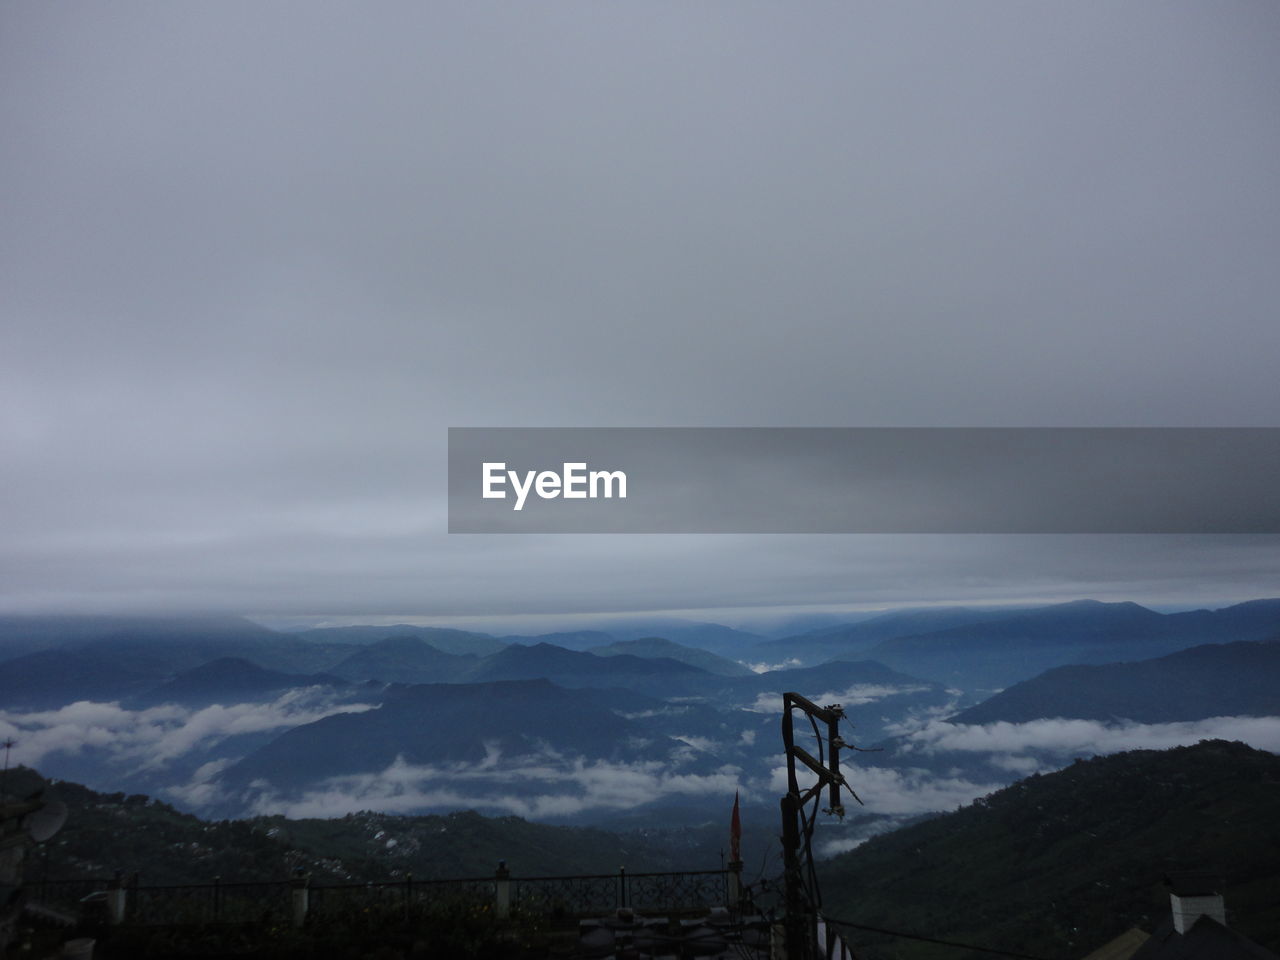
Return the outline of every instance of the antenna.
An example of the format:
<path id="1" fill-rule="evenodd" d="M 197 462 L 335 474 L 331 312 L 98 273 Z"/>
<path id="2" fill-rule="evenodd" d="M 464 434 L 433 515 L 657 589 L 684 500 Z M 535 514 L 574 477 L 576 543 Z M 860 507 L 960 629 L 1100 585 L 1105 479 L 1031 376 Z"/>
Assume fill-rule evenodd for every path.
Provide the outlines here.
<path id="1" fill-rule="evenodd" d="M 821 902 L 811 848 L 812 836 L 822 792 L 828 790 L 828 807 L 823 811 L 843 819 L 844 811 L 840 795 L 842 786 L 858 804 L 862 803 L 841 772 L 838 753 L 841 748 L 858 749 L 840 738 L 838 724 L 845 715 L 840 704 L 821 707 L 797 693 L 788 692 L 783 695 L 782 737 L 787 758 L 788 794 L 781 799 L 786 909 L 785 928 L 787 955 L 790 960 L 807 960 L 815 956 L 816 921 Z M 817 746 L 818 758 L 795 744 L 793 711 L 798 709 L 808 717 Z M 813 785 L 802 792 L 797 777 L 797 760 L 818 778 Z M 812 802 L 815 809 L 807 816 L 805 809 Z M 825 738 L 819 728 L 819 721 L 826 726 Z"/>
<path id="2" fill-rule="evenodd" d="M 13 737 L 9 737 L 4 740 L 3 745 L 5 752 L 5 756 L 3 770 L 0 774 L 0 793 L 3 793 L 7 784 L 7 776 L 9 765 L 10 749 L 17 744 Z"/>

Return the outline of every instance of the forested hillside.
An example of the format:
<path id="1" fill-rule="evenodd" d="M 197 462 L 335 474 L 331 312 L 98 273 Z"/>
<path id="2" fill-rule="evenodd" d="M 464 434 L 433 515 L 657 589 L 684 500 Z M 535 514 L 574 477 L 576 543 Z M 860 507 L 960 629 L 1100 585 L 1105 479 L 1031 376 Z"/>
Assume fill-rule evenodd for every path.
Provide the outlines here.
<path id="1" fill-rule="evenodd" d="M 1134 924 L 1150 931 L 1169 911 L 1162 876 L 1173 869 L 1210 869 L 1223 875 L 1228 923 L 1274 951 L 1280 944 L 1280 874 L 1280 756 L 1225 741 L 1208 741 L 1167 751 L 1136 751 L 1083 761 L 1056 773 L 1028 778 L 958 811 L 870 840 L 860 847 L 819 866 L 827 913 L 867 925 L 1052 958 L 1083 956 Z M 852 942 L 868 944 L 865 960 L 882 957 L 917 960 L 960 956 L 957 952 L 914 942 L 854 934 Z"/>

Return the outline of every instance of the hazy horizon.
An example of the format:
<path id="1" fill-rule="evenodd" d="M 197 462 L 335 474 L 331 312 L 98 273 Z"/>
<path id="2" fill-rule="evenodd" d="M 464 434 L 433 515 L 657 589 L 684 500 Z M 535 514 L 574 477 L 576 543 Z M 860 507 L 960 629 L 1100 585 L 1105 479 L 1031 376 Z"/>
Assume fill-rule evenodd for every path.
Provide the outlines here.
<path id="1" fill-rule="evenodd" d="M 225 610 L 21 611 L 0 616 L 40 617 L 195 619 L 206 617 L 239 617 L 283 634 L 327 627 L 406 625 L 455 629 L 497 635 L 536 635 L 587 630 L 631 629 L 652 623 L 657 631 L 662 624 L 711 623 L 749 632 L 776 633 L 779 627 L 807 620 L 835 623 L 855 622 L 888 613 L 955 607 L 992 610 L 1032 608 L 1091 601 L 1103 603 L 1134 603 L 1158 613 L 1167 614 L 1206 609 L 1214 610 L 1252 601 L 1276 598 L 1264 595 L 1162 603 L 1129 596 L 1100 597 L 1065 595 L 1057 596 L 1023 597 L 1013 600 L 995 598 L 937 601 L 916 600 L 890 604 L 878 603 L 721 608 L 643 609 L 570 613 L 509 614 L 498 618 L 481 613 L 462 616 L 437 616 L 415 613 L 279 614 Z"/>

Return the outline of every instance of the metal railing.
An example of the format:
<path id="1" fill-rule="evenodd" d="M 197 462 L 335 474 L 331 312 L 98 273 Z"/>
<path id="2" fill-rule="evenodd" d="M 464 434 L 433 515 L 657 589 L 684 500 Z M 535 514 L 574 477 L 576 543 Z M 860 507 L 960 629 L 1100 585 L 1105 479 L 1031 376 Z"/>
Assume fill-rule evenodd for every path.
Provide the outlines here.
<path id="1" fill-rule="evenodd" d="M 54 907 L 83 913 L 94 904 L 110 922 L 145 926 L 199 924 L 273 924 L 342 923 L 360 915 L 411 919 L 441 908 L 466 907 L 489 911 L 496 917 L 506 917 L 512 909 L 563 916 L 586 915 L 627 907 L 645 911 L 678 911 L 730 905 L 737 888 L 733 870 L 658 872 L 552 876 L 516 878 L 501 865 L 493 876 L 443 879 L 403 879 L 374 883 L 314 884 L 300 875 L 290 880 L 259 882 L 225 882 L 218 878 L 207 884 L 142 885 L 136 874 L 126 881 L 91 878 L 60 881 L 42 881 L 26 885 L 30 897 Z"/>
<path id="2" fill-rule="evenodd" d="M 628 907 L 641 910 L 697 909 L 729 904 L 729 870 L 650 873 L 629 873 L 623 868 L 616 874 L 525 878 L 513 879 L 513 903 L 522 907 L 577 914 Z"/>
<path id="3" fill-rule="evenodd" d="M 228 923 L 289 923 L 292 914 L 290 886 L 288 882 L 223 883 L 219 878 L 210 884 L 194 884 L 147 886 L 132 883 L 128 886 L 125 913 L 125 921 L 141 925 Z"/>
<path id="4" fill-rule="evenodd" d="M 407 877 L 403 880 L 376 883 L 313 885 L 306 886 L 306 917 L 308 922 L 340 922 L 362 912 L 386 916 L 401 914 L 407 920 L 442 907 L 495 903 L 495 878 L 467 878 L 436 880 L 417 880 Z"/>
<path id="5" fill-rule="evenodd" d="M 107 878 L 95 877 L 88 877 L 66 880 L 52 880 L 24 881 L 23 885 L 28 901 L 61 910 L 77 911 L 84 898 L 96 892 L 105 891 L 111 881 Z"/>

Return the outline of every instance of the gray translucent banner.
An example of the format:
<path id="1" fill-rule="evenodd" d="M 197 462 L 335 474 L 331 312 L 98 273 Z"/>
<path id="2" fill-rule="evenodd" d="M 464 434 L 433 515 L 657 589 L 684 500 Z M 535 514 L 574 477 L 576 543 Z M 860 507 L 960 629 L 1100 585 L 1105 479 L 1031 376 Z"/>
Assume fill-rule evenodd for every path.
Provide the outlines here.
<path id="1" fill-rule="evenodd" d="M 449 433 L 449 532 L 455 533 L 1280 533 L 1280 428 L 450 428 Z"/>

